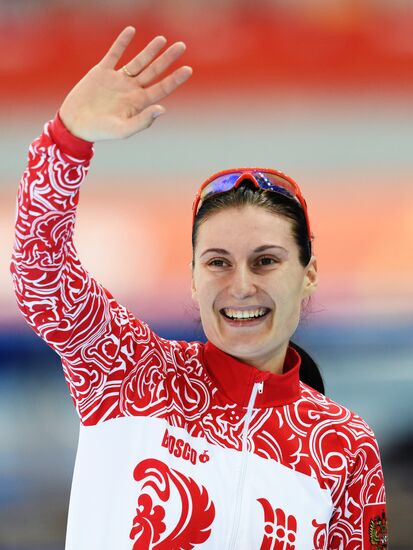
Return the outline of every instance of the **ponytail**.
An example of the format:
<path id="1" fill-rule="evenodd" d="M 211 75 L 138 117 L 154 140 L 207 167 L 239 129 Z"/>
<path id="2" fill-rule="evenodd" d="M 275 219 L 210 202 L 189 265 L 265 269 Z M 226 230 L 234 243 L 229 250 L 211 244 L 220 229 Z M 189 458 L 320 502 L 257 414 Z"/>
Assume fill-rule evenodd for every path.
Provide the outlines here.
<path id="1" fill-rule="evenodd" d="M 324 383 L 319 369 L 316 363 L 306 351 L 295 343 L 290 340 L 290 346 L 296 351 L 297 351 L 301 358 L 301 362 L 299 375 L 302 382 L 311 387 L 317 391 L 323 394 L 325 393 Z"/>

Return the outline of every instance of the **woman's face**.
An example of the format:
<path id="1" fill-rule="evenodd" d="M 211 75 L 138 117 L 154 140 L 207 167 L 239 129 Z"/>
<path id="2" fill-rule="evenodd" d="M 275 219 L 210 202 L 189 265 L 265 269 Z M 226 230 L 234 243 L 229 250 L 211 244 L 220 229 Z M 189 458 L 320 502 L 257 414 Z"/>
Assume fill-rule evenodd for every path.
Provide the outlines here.
<path id="1" fill-rule="evenodd" d="M 200 225 L 194 259 L 195 263 L 192 276 L 192 294 L 199 307 L 203 329 L 209 341 L 225 352 L 247 363 L 276 372 L 282 364 L 289 340 L 298 325 L 302 300 L 313 293 L 317 285 L 317 274 L 315 257 L 304 268 L 299 261 L 299 250 L 293 237 L 291 223 L 288 219 L 256 206 L 246 206 L 241 208 L 228 208 L 213 214 Z"/>

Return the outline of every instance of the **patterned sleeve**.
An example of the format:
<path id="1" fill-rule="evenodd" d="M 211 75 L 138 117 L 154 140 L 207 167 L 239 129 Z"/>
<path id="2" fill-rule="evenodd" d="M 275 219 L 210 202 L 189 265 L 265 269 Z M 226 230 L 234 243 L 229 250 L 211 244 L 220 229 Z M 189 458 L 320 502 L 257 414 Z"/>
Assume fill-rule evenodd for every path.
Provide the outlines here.
<path id="1" fill-rule="evenodd" d="M 354 431 L 355 438 L 352 444 L 352 448 L 347 451 L 348 474 L 346 487 L 336 507 L 329 525 L 328 550 L 371 550 L 388 549 L 385 492 L 384 481 L 378 445 L 372 430 L 358 416 L 354 415 L 354 425 L 358 427 L 358 433 Z"/>
<path id="2" fill-rule="evenodd" d="M 93 424 L 115 413 L 121 381 L 136 362 L 136 343 L 148 346 L 153 335 L 148 327 L 133 317 L 127 309 L 117 303 L 108 291 L 92 278 L 79 261 L 73 241 L 76 210 L 79 198 L 79 188 L 86 175 L 93 152 L 92 143 L 73 136 L 65 127 L 57 113 L 54 120 L 47 123 L 41 136 L 30 145 L 28 164 L 18 189 L 14 248 L 10 267 L 18 305 L 26 321 L 40 337 L 59 354 L 72 398 L 83 424 Z"/>

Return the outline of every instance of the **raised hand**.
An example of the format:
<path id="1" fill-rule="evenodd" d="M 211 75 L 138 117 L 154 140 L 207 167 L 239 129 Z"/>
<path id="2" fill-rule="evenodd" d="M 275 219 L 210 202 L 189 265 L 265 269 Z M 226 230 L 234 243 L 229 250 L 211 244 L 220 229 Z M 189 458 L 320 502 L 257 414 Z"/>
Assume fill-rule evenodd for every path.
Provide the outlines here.
<path id="1" fill-rule="evenodd" d="M 88 141 L 95 141 L 108 139 L 125 138 L 149 127 L 157 116 L 166 110 L 158 102 L 172 93 L 192 75 L 192 68 L 184 65 L 165 77 L 165 70 L 182 55 L 186 48 L 184 42 L 176 42 L 160 54 L 167 41 L 164 36 L 157 36 L 141 51 L 120 69 L 114 69 L 135 34 L 134 27 L 128 26 L 120 33 L 101 61 L 90 70 L 74 87 L 67 96 L 60 108 L 59 113 L 64 125 L 75 135 Z"/>

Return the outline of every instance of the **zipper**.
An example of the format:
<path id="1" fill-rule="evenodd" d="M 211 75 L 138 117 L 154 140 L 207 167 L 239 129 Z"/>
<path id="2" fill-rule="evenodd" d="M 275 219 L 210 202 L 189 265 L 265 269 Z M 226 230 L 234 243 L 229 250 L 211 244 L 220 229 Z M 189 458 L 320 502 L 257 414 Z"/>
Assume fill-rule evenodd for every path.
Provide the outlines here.
<path id="1" fill-rule="evenodd" d="M 257 394 L 258 393 L 263 394 L 263 387 L 264 381 L 255 382 L 253 386 L 248 404 L 246 413 L 242 438 L 242 457 L 241 470 L 237 486 L 235 502 L 234 520 L 228 550 L 237 550 L 237 540 L 243 500 L 243 488 L 246 476 L 248 453 L 247 442 L 248 430 L 252 415 L 252 410 L 254 406 Z"/>

